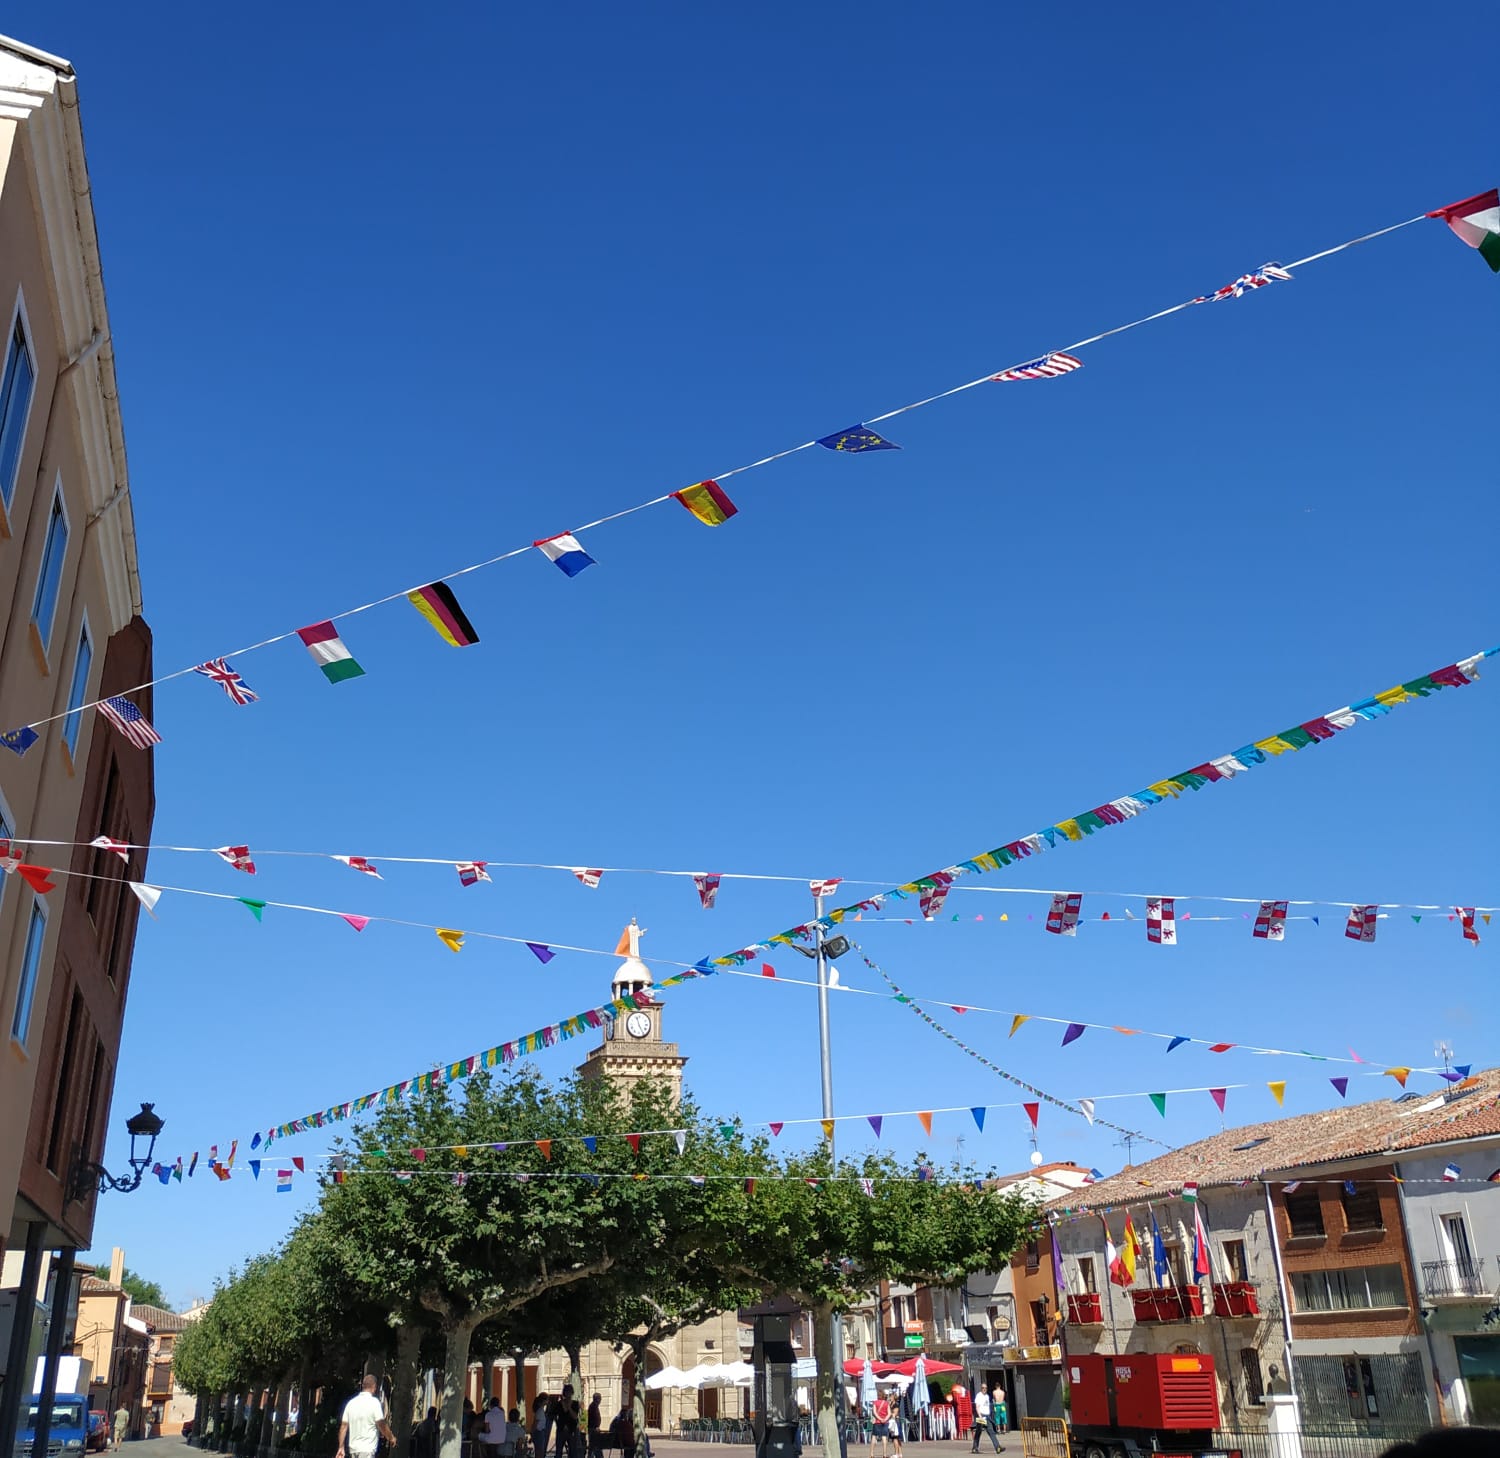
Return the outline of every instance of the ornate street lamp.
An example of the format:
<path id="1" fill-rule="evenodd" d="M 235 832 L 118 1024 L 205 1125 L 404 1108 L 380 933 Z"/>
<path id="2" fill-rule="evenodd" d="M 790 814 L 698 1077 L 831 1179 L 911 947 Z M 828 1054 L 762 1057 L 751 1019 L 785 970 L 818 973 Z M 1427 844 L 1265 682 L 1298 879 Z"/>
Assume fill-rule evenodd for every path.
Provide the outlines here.
<path id="1" fill-rule="evenodd" d="M 125 1193 L 133 1191 L 140 1186 L 145 1171 L 152 1159 L 155 1143 L 164 1125 L 163 1120 L 154 1113 L 154 1104 L 142 1103 L 140 1111 L 127 1120 L 126 1126 L 131 1142 L 129 1163 L 134 1175 L 112 1176 L 102 1165 L 86 1159 L 81 1150 L 70 1171 L 68 1200 L 81 1202 L 95 1183 L 100 1194 L 110 1190 Z M 145 1143 L 144 1153 L 139 1150 L 142 1139 Z"/>

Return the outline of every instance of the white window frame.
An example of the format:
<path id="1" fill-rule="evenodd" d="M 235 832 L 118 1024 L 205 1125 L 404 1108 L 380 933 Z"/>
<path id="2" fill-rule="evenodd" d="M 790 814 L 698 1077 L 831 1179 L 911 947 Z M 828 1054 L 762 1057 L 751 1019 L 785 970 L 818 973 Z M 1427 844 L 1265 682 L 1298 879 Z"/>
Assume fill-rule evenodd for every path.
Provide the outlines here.
<path id="1" fill-rule="evenodd" d="M 21 446 L 17 453 L 16 479 L 7 487 L 0 481 L 0 519 L 8 524 L 10 511 L 19 483 L 21 466 L 25 451 L 25 439 L 29 424 L 31 411 L 35 404 L 39 377 L 35 344 L 24 299 L 24 292 L 19 286 L 5 337 L 4 350 L 0 355 L 0 378 L 3 378 L 3 367 L 9 356 L 10 346 L 19 323 L 24 336 L 32 368 L 33 386 L 31 398 L 28 402 L 25 416 L 20 425 Z"/>
<path id="2" fill-rule="evenodd" d="M 23 1049 L 27 1047 L 36 1009 L 36 996 L 48 927 L 47 906 L 42 897 L 33 895 L 31 912 L 27 919 L 27 930 L 20 967 L 20 976 L 10 1024 L 10 1038 Z M 28 955 L 31 945 L 32 930 L 40 923 L 36 960 L 28 976 Z M 22 1026 L 24 1004 L 24 1026 Z"/>
<path id="3" fill-rule="evenodd" d="M 38 573 L 34 587 L 30 621 L 36 627 L 43 651 L 50 663 L 50 645 L 63 601 L 63 581 L 66 570 L 67 552 L 72 542 L 71 522 L 63 489 L 61 471 L 56 474 L 52 496 L 47 509 L 47 520 L 43 538 L 43 553 L 38 565 Z M 62 559 L 59 569 L 57 597 L 52 610 L 52 619 L 44 633 L 37 617 L 47 557 L 48 540 L 55 508 L 60 508 L 65 535 Z"/>
<path id="4" fill-rule="evenodd" d="M 89 702 L 89 682 L 92 677 L 96 656 L 86 608 L 83 613 L 75 643 L 72 672 L 69 678 L 68 696 L 65 708 L 70 711 Z M 61 732 L 63 742 L 76 765 L 77 749 L 83 716 L 82 712 L 69 712 L 63 720 Z M 79 652 L 86 639 L 90 654 L 89 668 L 81 688 L 76 682 Z M 73 696 L 75 687 L 79 688 L 78 705 L 73 704 Z"/>

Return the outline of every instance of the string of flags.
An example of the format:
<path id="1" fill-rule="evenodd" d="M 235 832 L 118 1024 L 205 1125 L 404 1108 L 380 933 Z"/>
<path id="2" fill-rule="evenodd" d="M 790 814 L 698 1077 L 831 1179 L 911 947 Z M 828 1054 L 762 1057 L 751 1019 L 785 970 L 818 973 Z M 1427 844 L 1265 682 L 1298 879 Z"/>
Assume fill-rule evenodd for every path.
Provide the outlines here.
<path id="1" fill-rule="evenodd" d="M 1288 264 L 1268 263 L 1224 286 L 1087 337 L 1058 350 L 944 390 L 849 427 L 776 452 L 681 489 L 667 492 L 580 526 L 446 573 L 447 579 L 466 575 L 536 550 L 571 578 L 595 563 L 577 534 L 673 500 L 704 524 L 718 527 L 738 512 L 721 483 L 733 476 L 762 467 L 817 446 L 842 454 L 901 449 L 873 426 L 986 384 L 1057 378 L 1080 369 L 1078 350 L 1202 304 L 1243 297 L 1275 282 L 1291 282 L 1295 270 L 1430 218 L 1440 220 L 1492 265 L 1497 251 L 1495 189 L 1354 238 Z M 334 622 L 405 597 L 449 646 L 468 647 L 480 641 L 447 581 L 440 580 L 388 594 L 309 626 L 284 632 L 196 664 L 165 674 L 125 691 L 133 695 L 188 674 L 200 674 L 219 684 L 233 704 L 241 707 L 257 701 L 227 660 L 298 637 L 326 678 L 333 684 L 363 676 L 365 671 L 339 636 Z M 137 705 L 122 695 L 78 705 L 0 734 L 0 743 L 22 755 L 36 742 L 38 727 L 93 708 L 109 718 L 108 704 L 119 717 L 109 721 L 143 750 L 161 741 Z"/>

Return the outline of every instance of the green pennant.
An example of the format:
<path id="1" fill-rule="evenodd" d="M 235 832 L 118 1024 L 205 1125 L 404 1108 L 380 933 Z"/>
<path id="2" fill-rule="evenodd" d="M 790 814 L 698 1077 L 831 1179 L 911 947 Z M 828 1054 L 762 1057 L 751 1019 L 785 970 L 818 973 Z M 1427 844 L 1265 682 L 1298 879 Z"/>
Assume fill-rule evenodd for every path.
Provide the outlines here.
<path id="1" fill-rule="evenodd" d="M 1420 915 L 1412 915 L 1411 919 L 1415 923 L 1420 923 L 1421 919 L 1422 919 Z"/>
<path id="2" fill-rule="evenodd" d="M 724 1123 L 719 1126 L 719 1131 L 722 1137 L 727 1141 L 732 1139 L 735 1134 L 735 1125 L 731 1123 Z"/>
<path id="3" fill-rule="evenodd" d="M 1165 1112 L 1167 1097 L 1166 1093 L 1154 1093 L 1147 1095 L 1161 1117 L 1165 1117 Z"/>
<path id="4" fill-rule="evenodd" d="M 266 901 L 240 897 L 236 899 L 249 910 L 257 921 L 261 922 L 266 905 Z"/>

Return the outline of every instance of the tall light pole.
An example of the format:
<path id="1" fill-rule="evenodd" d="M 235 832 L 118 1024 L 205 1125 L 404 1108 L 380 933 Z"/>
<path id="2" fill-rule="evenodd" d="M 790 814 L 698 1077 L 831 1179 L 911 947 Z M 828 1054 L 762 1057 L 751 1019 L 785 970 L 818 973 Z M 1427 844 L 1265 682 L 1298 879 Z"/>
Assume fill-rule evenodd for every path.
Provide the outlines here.
<path id="1" fill-rule="evenodd" d="M 825 947 L 825 929 L 822 923 L 824 897 L 821 890 L 814 892 L 815 914 L 815 958 L 818 999 L 822 1113 L 822 1119 L 833 1120 L 834 1114 L 829 1005 L 829 962 Z M 828 1138 L 830 1161 L 835 1161 L 835 1136 L 830 1131 Z"/>

